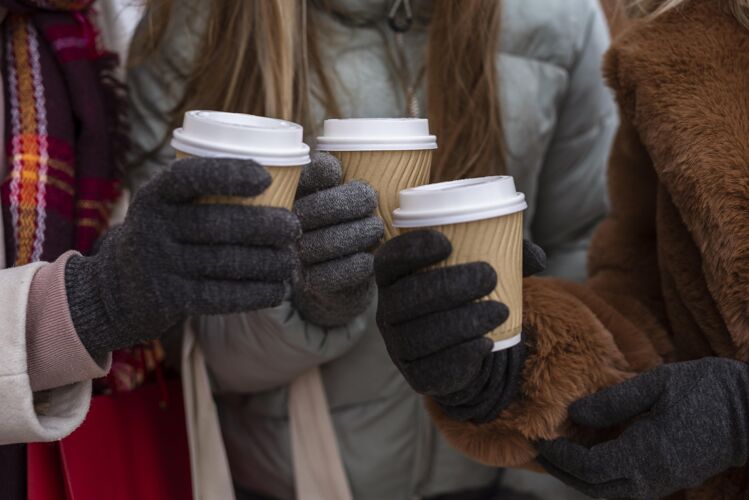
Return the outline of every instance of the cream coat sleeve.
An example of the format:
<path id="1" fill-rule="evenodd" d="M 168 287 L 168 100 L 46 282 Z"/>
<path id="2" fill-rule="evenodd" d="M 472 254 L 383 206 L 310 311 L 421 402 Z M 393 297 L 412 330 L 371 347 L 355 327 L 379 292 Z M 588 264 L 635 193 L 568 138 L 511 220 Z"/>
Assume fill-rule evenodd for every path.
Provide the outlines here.
<path id="1" fill-rule="evenodd" d="M 82 423 L 88 410 L 91 396 L 91 381 L 37 393 L 32 392 L 27 366 L 26 333 L 26 315 L 29 290 L 34 274 L 44 264 L 40 263 L 0 271 L 0 445 L 15 443 L 59 440 L 71 433 Z"/>

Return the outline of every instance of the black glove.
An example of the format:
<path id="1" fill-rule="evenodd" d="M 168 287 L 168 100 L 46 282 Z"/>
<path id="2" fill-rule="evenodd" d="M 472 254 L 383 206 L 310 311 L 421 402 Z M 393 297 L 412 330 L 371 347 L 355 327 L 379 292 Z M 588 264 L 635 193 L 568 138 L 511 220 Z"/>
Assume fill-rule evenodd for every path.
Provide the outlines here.
<path id="1" fill-rule="evenodd" d="M 340 162 L 333 156 L 327 153 L 317 153 L 303 172 L 298 189 L 294 210 L 301 223 L 303 233 L 298 245 L 302 269 L 294 284 L 293 304 L 307 321 L 323 327 L 332 327 L 345 324 L 358 315 L 364 312 L 374 296 L 373 256 L 369 251 L 382 239 L 384 231 L 383 221 L 374 215 L 377 205 L 377 193 L 368 185 L 357 180 L 341 185 L 342 173 Z"/>
<path id="2" fill-rule="evenodd" d="M 215 195 L 251 197 L 261 194 L 270 184 L 271 178 L 264 168 L 252 161 L 196 158 L 178 161 L 139 191 L 134 198 L 124 223 L 109 233 L 97 254 L 91 257 L 73 257 L 68 261 L 65 278 L 70 310 L 74 325 L 84 345 L 93 356 L 157 337 L 188 316 L 233 313 L 275 306 L 283 300 L 286 280 L 290 280 L 297 263 L 292 245 L 300 235 L 299 221 L 287 210 L 276 208 L 195 203 L 200 197 Z"/>
<path id="3" fill-rule="evenodd" d="M 693 487 L 729 468 L 745 464 L 748 458 L 749 438 L 749 366 L 732 360 L 712 358 L 695 361 L 665 365 L 575 403 L 570 409 L 570 419 L 580 425 L 598 428 L 608 428 L 635 419 L 617 439 L 588 448 L 563 439 L 539 443 L 539 462 L 547 471 L 571 486 L 592 497 L 646 499 L 665 496 L 682 489 Z"/>
<path id="4" fill-rule="evenodd" d="M 486 335 L 506 321 L 510 313 L 505 305 L 494 301 L 478 301 L 493 291 L 497 282 L 496 272 L 489 264 L 481 262 L 428 270 L 423 269 L 445 260 L 453 249 L 445 236 L 435 231 L 416 231 L 399 236 L 386 243 L 375 255 L 375 269 L 379 291 L 377 321 L 391 357 L 411 386 L 418 392 L 432 397 L 448 415 L 457 420 L 480 422 L 492 421 L 516 394 L 525 355 L 524 344 L 492 354 L 493 343 Z M 524 271 L 539 271 L 545 267 L 545 256 L 538 247 L 526 241 L 524 248 Z"/>

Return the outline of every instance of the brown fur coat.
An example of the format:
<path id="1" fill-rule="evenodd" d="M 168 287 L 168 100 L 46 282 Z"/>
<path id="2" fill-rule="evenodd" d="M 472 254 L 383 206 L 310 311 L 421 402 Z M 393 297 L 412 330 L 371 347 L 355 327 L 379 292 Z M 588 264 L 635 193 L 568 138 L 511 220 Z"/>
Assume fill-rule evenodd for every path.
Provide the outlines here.
<path id="1" fill-rule="evenodd" d="M 662 363 L 708 356 L 722 356 L 749 362 L 749 34 L 723 9 L 721 0 L 694 0 L 681 9 L 649 23 L 635 25 L 622 35 L 607 55 L 604 70 L 621 108 L 622 124 L 611 158 L 609 176 L 612 213 L 597 231 L 590 250 L 590 279 L 584 286 L 548 279 L 528 279 L 525 286 L 525 322 L 531 354 L 525 367 L 522 396 L 491 423 L 480 425 L 451 421 L 434 404 L 428 404 L 436 422 L 453 445 L 479 461 L 498 466 L 527 466 L 535 456 L 533 441 L 567 435 L 588 441 L 606 437 L 585 435 L 566 421 L 566 409 L 571 402 Z M 692 499 L 749 498 L 744 470 L 735 470 L 713 479 L 697 491 L 685 492 L 682 497 Z"/>

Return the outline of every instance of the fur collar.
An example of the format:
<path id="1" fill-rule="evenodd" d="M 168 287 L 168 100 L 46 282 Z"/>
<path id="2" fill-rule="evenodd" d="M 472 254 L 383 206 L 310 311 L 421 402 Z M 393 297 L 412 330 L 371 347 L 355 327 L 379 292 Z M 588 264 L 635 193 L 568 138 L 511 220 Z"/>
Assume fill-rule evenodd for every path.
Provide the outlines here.
<path id="1" fill-rule="evenodd" d="M 650 156 L 659 182 L 669 196 L 701 256 L 701 274 L 737 349 L 737 358 L 749 362 L 749 33 L 724 11 L 720 0 L 693 0 L 684 7 L 649 23 L 636 24 L 623 34 L 608 55 L 605 64 L 605 72 L 610 85 L 615 89 L 623 117 L 633 124 Z"/>

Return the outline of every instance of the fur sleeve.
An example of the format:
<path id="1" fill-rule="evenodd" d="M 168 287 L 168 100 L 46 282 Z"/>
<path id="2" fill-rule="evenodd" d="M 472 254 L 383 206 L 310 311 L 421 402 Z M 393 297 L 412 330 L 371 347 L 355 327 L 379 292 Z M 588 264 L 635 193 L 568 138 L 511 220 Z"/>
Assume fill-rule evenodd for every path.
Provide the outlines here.
<path id="1" fill-rule="evenodd" d="M 609 216 L 599 225 L 592 240 L 589 252 L 589 274 L 588 286 L 624 317 L 637 318 L 637 327 L 646 332 L 655 345 L 660 356 L 668 360 L 674 349 L 664 327 L 667 322 L 663 300 L 658 256 L 655 214 L 657 210 L 658 180 L 652 166 L 652 161 L 640 141 L 637 131 L 626 113 L 622 113 L 621 125 L 614 143 L 609 163 L 608 178 L 611 209 Z M 607 59 L 609 73 L 615 73 L 617 51 L 611 51 Z"/>
<path id="2" fill-rule="evenodd" d="M 581 287 L 549 279 L 532 278 L 525 280 L 524 295 L 524 327 L 528 334 L 529 357 L 524 368 L 521 395 L 494 421 L 481 425 L 451 420 L 431 401 L 426 402 L 438 427 L 452 445 L 470 457 L 483 463 L 501 467 L 525 466 L 535 458 L 534 441 L 576 433 L 566 422 L 568 406 L 573 402 L 600 389 L 624 381 L 638 371 L 654 366 L 659 359 L 643 335 L 628 338 L 632 328 L 603 303 L 599 301 L 596 313 L 587 304 L 584 289 L 579 287 L 580 297 L 569 291 L 568 286 Z M 614 332 L 620 338 L 618 345 Z M 628 357 L 621 351 L 627 349 Z"/>

